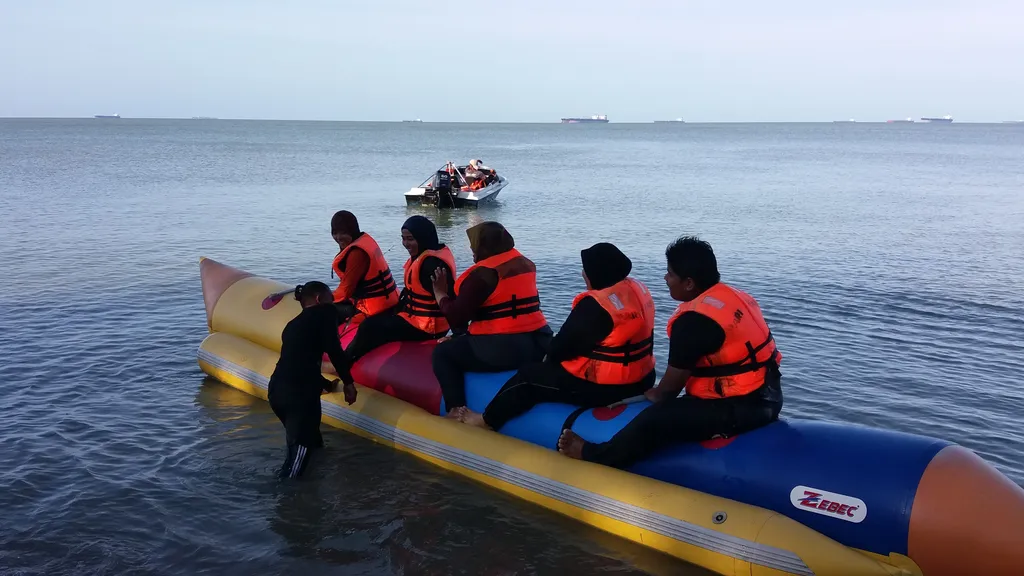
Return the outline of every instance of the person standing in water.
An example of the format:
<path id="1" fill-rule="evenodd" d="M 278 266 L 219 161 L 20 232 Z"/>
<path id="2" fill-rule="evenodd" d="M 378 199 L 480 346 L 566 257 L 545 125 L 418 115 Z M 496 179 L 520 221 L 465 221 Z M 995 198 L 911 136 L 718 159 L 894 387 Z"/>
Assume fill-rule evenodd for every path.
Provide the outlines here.
<path id="1" fill-rule="evenodd" d="M 340 280 L 339 286 L 333 291 L 333 299 L 343 316 L 343 321 L 354 317 L 354 322 L 392 310 L 398 303 L 398 293 L 389 267 L 376 241 L 367 233 L 361 231 L 356 217 L 350 212 L 342 210 L 334 214 L 331 223 L 331 235 L 340 249 L 332 263 L 332 275 L 336 275 Z"/>
<path id="2" fill-rule="evenodd" d="M 764 426 L 777 419 L 783 404 L 779 366 L 782 358 L 756 300 L 747 294 L 721 282 L 715 256 L 709 244 L 694 237 L 681 237 L 666 249 L 667 266 L 666 283 L 673 299 L 683 302 L 668 322 L 667 330 L 670 341 L 668 367 L 658 386 L 644 393 L 652 403 L 606 443 L 590 443 L 568 429 L 564 430 L 558 441 L 558 450 L 571 457 L 622 469 L 673 443 L 702 441 L 717 437 L 732 436 Z M 685 387 L 686 395 L 678 396 Z"/>
<path id="3" fill-rule="evenodd" d="M 410 255 L 404 266 L 404 284 L 396 314 L 381 314 L 370 317 L 361 323 L 354 339 L 345 351 L 348 358 L 353 363 L 370 351 L 390 342 L 411 341 L 422 341 L 440 338 L 449 332 L 449 325 L 432 295 L 432 276 L 441 269 L 447 278 L 453 278 L 456 272 L 454 256 L 448 247 L 440 243 L 435 225 L 425 217 L 416 215 L 407 219 L 402 226 L 402 243 Z"/>
<path id="4" fill-rule="evenodd" d="M 441 310 L 455 333 L 467 333 L 438 344 L 433 353 L 432 366 L 441 387 L 449 418 L 461 419 L 466 409 L 465 372 L 495 372 L 514 370 L 543 358 L 552 337 L 552 332 L 541 309 L 534 263 L 515 249 L 514 239 L 502 225 L 496 222 L 484 222 L 467 230 L 475 264 L 460 275 L 452 291 L 449 277 L 442 270 L 433 276 L 433 293 Z"/>
<path id="5" fill-rule="evenodd" d="M 286 325 L 282 333 L 281 355 L 269 382 L 268 397 L 272 409 L 285 427 L 288 454 L 280 472 L 280 477 L 293 478 L 302 474 L 307 465 L 311 452 L 323 446 L 323 440 L 319 429 L 321 417 L 320 395 L 322 391 L 332 392 L 336 390 L 339 380 L 329 381 L 321 374 L 321 363 L 324 352 L 336 366 L 347 366 L 338 337 L 339 314 L 333 304 L 333 296 L 329 287 L 321 282 L 313 281 L 296 287 L 293 297 L 301 303 L 302 311 Z M 345 400 L 349 405 L 355 402 L 357 394 L 351 374 L 347 369 L 340 369 L 339 375 L 342 382 Z"/>
<path id="6" fill-rule="evenodd" d="M 542 402 L 565 403 L 587 408 L 600 407 L 643 394 L 655 384 L 655 361 L 653 353 L 653 337 L 655 310 L 653 299 L 645 285 L 629 276 L 633 263 L 613 244 L 599 243 L 581 251 L 582 275 L 587 289 L 574 299 L 571 313 L 551 342 L 550 349 L 544 361 L 523 367 L 499 391 L 481 415 L 466 409 L 462 420 L 471 425 L 498 430 L 508 421 Z"/>

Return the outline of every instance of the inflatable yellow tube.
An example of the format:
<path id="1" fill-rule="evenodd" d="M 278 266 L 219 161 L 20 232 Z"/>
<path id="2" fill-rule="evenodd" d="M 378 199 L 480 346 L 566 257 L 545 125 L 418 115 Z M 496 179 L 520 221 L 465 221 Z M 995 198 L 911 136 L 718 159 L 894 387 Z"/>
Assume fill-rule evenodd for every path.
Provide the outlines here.
<path id="1" fill-rule="evenodd" d="M 556 452 L 492 432 L 476 429 L 434 416 L 419 408 L 369 388 L 360 388 L 358 402 L 348 407 L 339 393 L 322 396 L 323 422 L 410 453 L 428 461 L 590 525 L 724 575 L 919 575 L 914 566 L 899 566 L 882 558 L 852 550 L 780 514 L 595 464 L 569 459 Z M 294 300 L 286 299 L 268 311 L 260 308 L 265 296 L 288 288 L 205 259 L 201 261 L 205 299 L 211 333 L 199 346 L 200 369 L 218 380 L 250 394 L 266 399 L 267 385 L 278 358 L 281 329 L 300 310 Z"/>

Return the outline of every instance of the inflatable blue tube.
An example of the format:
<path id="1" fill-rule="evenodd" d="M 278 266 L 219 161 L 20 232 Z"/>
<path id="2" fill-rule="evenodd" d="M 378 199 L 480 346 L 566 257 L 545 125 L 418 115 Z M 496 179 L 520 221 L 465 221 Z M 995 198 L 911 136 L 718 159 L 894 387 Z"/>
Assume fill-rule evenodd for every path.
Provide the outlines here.
<path id="1" fill-rule="evenodd" d="M 894 552 L 906 555 L 911 514 L 917 487 L 927 465 L 949 442 L 903 433 L 809 421 L 782 420 L 765 427 L 734 438 L 676 445 L 632 466 L 629 471 L 648 477 L 779 512 L 849 546 L 884 555 Z M 504 425 L 500 433 L 554 450 L 562 428 L 570 427 L 588 442 L 606 442 L 651 403 L 641 402 L 614 409 L 600 408 L 585 410 L 567 404 L 541 404 Z M 513 372 L 466 374 L 467 406 L 481 413 Z"/>
<path id="2" fill-rule="evenodd" d="M 502 434 L 555 450 L 562 425 L 577 408 L 566 404 L 545 403 L 536 406 L 526 413 L 509 421 L 501 430 Z M 465 377 L 467 406 L 473 411 L 482 412 L 501 388 L 516 372 L 502 372 L 498 373 L 467 373 Z M 440 408 L 440 414 L 448 413 L 442 397 Z"/>
<path id="3" fill-rule="evenodd" d="M 768 426 L 730 439 L 713 449 L 697 443 L 677 445 L 633 466 L 630 471 L 649 477 L 777 511 L 847 545 L 884 555 L 893 552 L 906 555 L 911 516 L 917 487 L 925 469 L 939 451 L 950 444 L 940 440 L 893 432 L 810 421 L 781 420 Z M 841 505 L 833 507 L 828 493 L 842 495 L 833 499 Z M 831 502 L 820 509 L 823 501 Z"/>

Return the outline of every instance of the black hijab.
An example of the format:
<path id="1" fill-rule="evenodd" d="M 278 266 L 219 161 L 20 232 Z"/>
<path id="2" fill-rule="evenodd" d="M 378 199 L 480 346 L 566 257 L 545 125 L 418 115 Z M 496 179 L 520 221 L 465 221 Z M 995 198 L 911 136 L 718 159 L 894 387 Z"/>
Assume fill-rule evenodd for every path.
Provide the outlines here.
<path id="1" fill-rule="evenodd" d="M 426 250 L 439 250 L 442 246 L 439 241 L 435 225 L 426 217 L 419 215 L 414 215 L 407 219 L 402 226 L 402 230 L 408 230 L 411 235 L 416 239 L 418 247 L 419 254 Z"/>
<path id="2" fill-rule="evenodd" d="M 335 213 L 332 218 L 331 223 L 331 230 L 332 234 L 339 232 L 350 236 L 354 239 L 360 235 L 360 230 L 357 218 L 349 211 L 342 210 Z"/>
<path id="3" fill-rule="evenodd" d="M 581 257 L 583 269 L 589 281 L 592 289 L 599 290 L 609 287 L 623 280 L 629 275 L 632 265 L 630 259 L 626 256 L 615 246 L 609 243 L 599 243 L 581 251 Z"/>

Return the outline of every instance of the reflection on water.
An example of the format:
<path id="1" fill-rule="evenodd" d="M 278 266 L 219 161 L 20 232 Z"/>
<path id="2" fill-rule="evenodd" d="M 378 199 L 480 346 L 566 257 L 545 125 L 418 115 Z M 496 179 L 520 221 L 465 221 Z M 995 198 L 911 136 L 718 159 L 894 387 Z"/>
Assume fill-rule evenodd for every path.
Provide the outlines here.
<path id="1" fill-rule="evenodd" d="M 428 206 L 407 205 L 406 210 L 407 216 L 420 215 L 427 217 L 433 221 L 441 236 L 456 236 L 462 231 L 486 221 L 501 221 L 501 209 L 500 200 L 490 204 L 476 208 L 440 209 Z"/>

